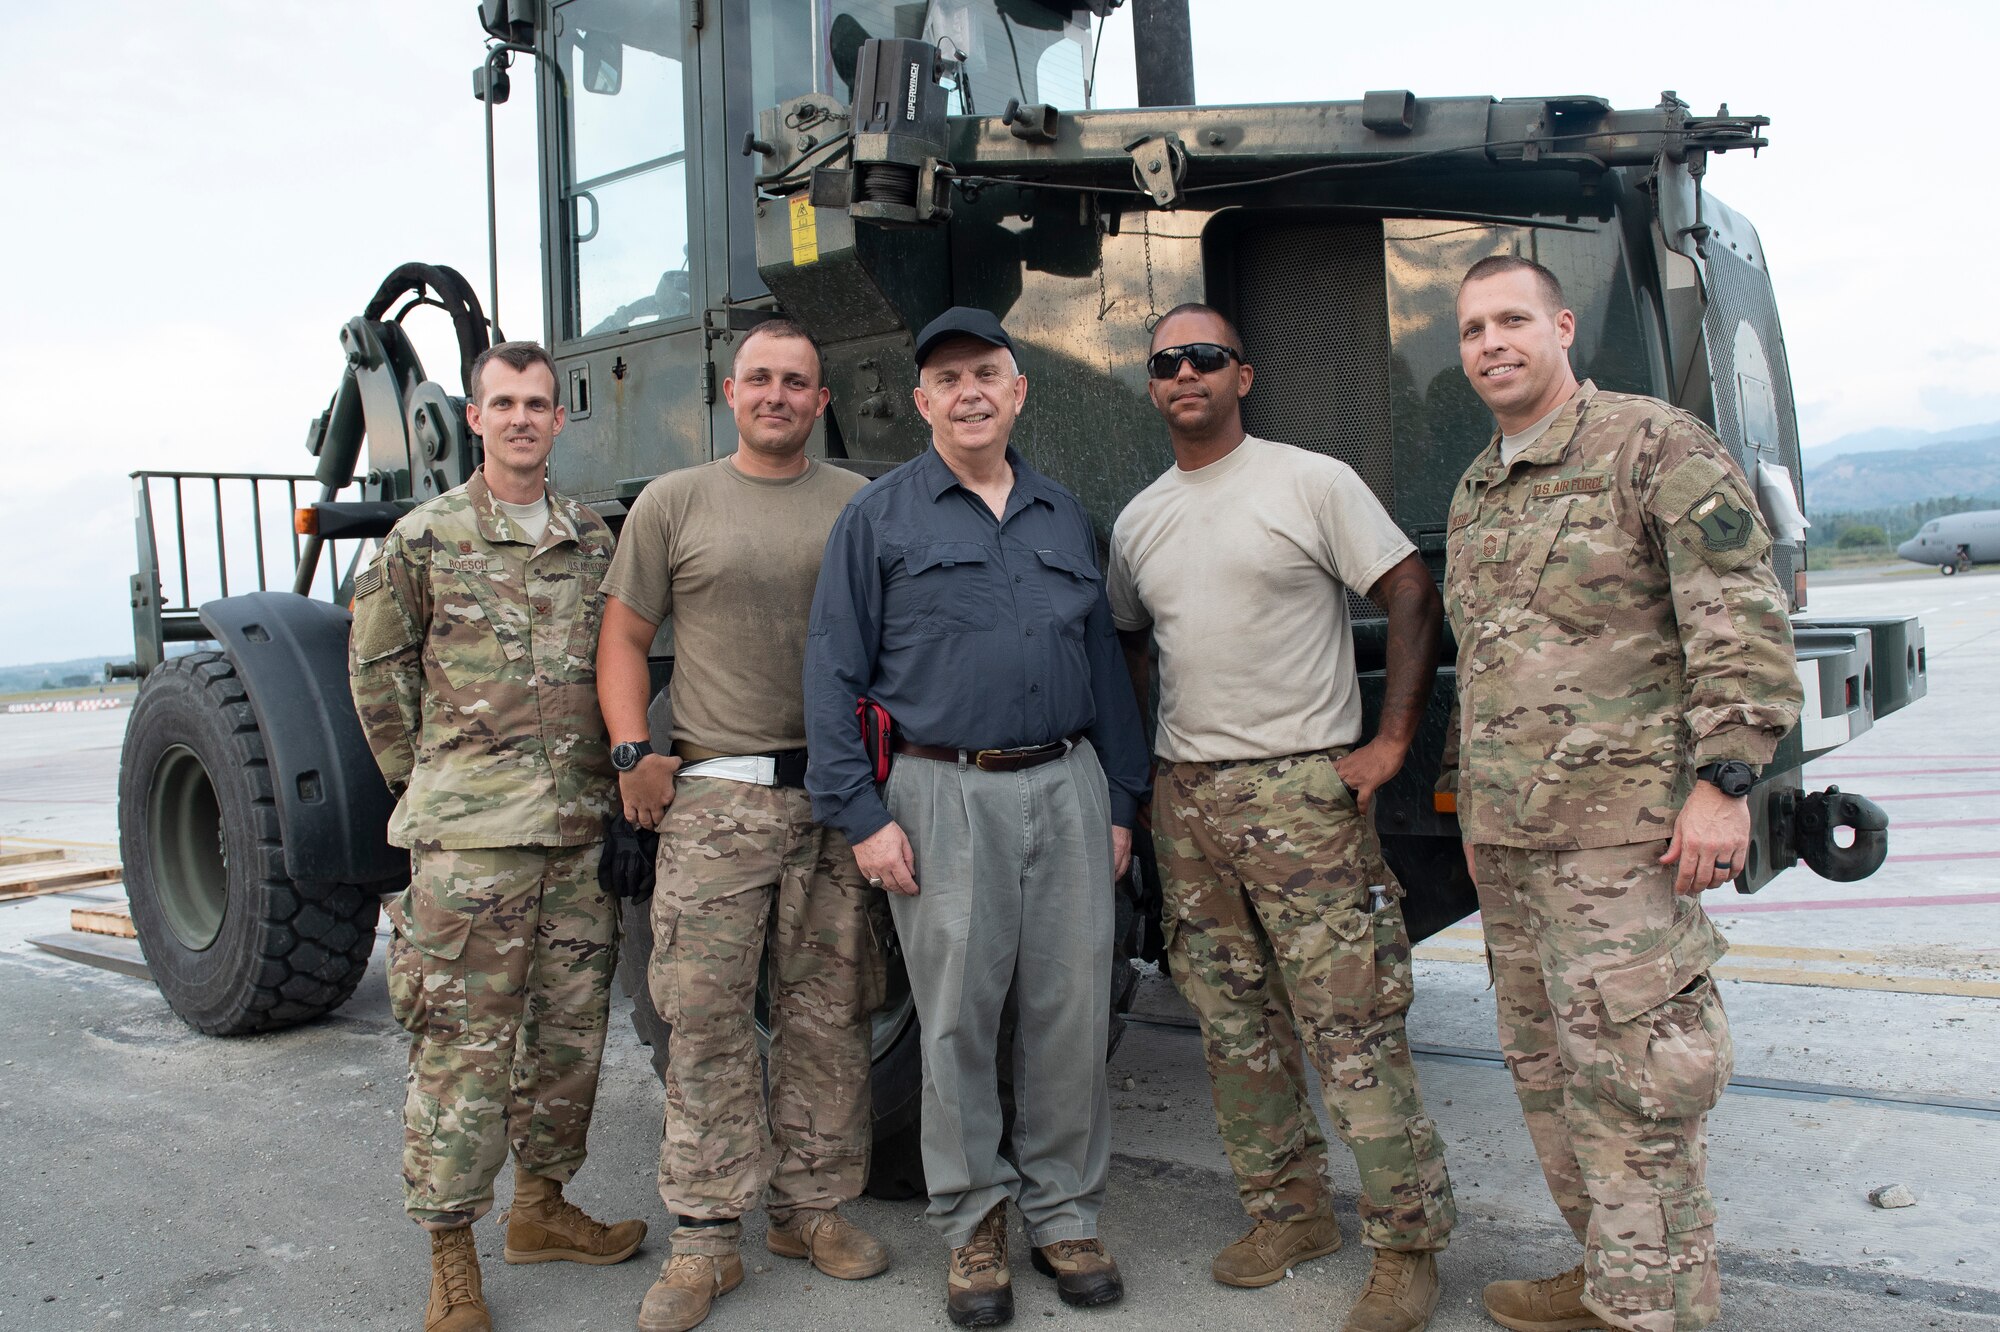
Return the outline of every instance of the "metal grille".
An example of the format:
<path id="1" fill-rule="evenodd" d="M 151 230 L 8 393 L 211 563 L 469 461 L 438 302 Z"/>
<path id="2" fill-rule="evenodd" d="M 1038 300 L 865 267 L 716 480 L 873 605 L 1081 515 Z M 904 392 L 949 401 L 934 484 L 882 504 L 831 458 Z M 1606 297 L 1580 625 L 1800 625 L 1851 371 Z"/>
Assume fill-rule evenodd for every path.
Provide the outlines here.
<path id="1" fill-rule="evenodd" d="M 1392 515 L 1396 513 L 1389 382 L 1390 356 L 1385 268 L 1379 222 L 1283 222 L 1244 230 L 1234 253 L 1234 312 L 1257 380 L 1243 410 L 1246 428 L 1253 434 L 1331 455 L 1350 465 Z M 1350 617 L 1357 619 L 1379 618 L 1380 612 L 1366 599 L 1349 592 Z"/>
<path id="2" fill-rule="evenodd" d="M 1739 325 L 1746 322 L 1755 330 L 1768 360 L 1772 393 L 1776 400 L 1779 456 L 1768 460 L 1791 467 L 1797 484 L 1800 465 L 1795 406 L 1777 311 L 1766 274 L 1720 243 L 1711 243 L 1708 256 L 1709 304 L 1703 320 L 1713 384 L 1717 434 L 1739 460 L 1755 486 L 1756 451 L 1746 444 L 1736 378 L 1736 342 Z M 1775 543 L 1770 556 L 1780 586 L 1790 595 L 1798 559 L 1797 547 L 1789 543 Z"/>

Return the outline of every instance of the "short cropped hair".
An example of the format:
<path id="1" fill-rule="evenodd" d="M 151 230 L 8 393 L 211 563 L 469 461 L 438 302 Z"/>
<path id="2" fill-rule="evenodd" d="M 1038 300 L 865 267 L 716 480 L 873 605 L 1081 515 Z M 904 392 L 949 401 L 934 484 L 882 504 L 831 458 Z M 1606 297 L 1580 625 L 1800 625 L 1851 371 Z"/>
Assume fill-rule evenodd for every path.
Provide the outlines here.
<path id="1" fill-rule="evenodd" d="M 1153 328 L 1152 344 L 1157 345 L 1159 338 L 1158 330 L 1170 319 L 1182 315 L 1203 314 L 1213 316 L 1223 324 L 1232 347 L 1240 356 L 1244 353 L 1243 338 L 1235 324 L 1217 308 L 1201 302 L 1185 302 L 1172 308 L 1158 319 Z"/>
<path id="2" fill-rule="evenodd" d="M 788 316 L 776 316 L 757 323 L 739 341 L 731 363 L 731 376 L 735 376 L 737 366 L 752 340 L 759 337 L 804 339 L 812 351 L 816 370 L 815 388 L 825 384 L 824 353 L 817 339 L 798 321 Z"/>
<path id="3" fill-rule="evenodd" d="M 497 360 L 522 373 L 537 363 L 548 368 L 552 386 L 559 383 L 556 367 L 550 354 L 538 343 L 523 340 L 502 342 L 489 347 L 474 360 L 469 372 L 469 388 L 474 404 L 483 401 L 482 388 L 483 371 L 489 362 Z"/>
<path id="4" fill-rule="evenodd" d="M 1566 298 L 1559 280 L 1551 270 L 1535 261 L 1516 255 L 1494 255 L 1477 261 L 1466 273 L 1460 284 L 1461 291 L 1470 283 L 1507 272 L 1526 271 L 1533 275 L 1551 314 L 1567 308 Z"/>

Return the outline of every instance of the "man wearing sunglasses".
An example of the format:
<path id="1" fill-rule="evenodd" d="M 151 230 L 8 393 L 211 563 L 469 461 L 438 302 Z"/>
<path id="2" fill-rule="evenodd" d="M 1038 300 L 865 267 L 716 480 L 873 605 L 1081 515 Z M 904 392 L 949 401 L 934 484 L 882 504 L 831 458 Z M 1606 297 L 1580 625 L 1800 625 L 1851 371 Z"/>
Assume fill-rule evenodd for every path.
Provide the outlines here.
<path id="1" fill-rule="evenodd" d="M 1136 497 L 1115 523 L 1109 597 L 1140 698 L 1150 696 L 1149 630 L 1161 661 L 1153 831 L 1165 888 L 1164 925 L 1170 974 L 1200 1019 L 1218 1124 L 1253 1228 L 1214 1259 L 1214 1279 L 1239 1288 L 1274 1284 L 1296 1262 L 1335 1251 L 1342 1243 L 1325 1179 L 1326 1147 L 1307 1093 L 1300 1044 L 1319 1072 L 1327 1107 L 1358 1164 L 1363 1242 L 1373 1250 L 1373 1268 L 1343 1332 L 1411 1332 L 1426 1327 L 1439 1295 L 1435 1256 L 1445 1245 L 1456 1214 L 1437 1133 L 1422 1106 L 1403 1021 L 1412 995 L 1409 939 L 1369 815 L 1374 793 L 1401 768 L 1427 701 L 1439 648 L 1440 601 L 1426 568 L 1380 503 L 1344 462 L 1245 434 L 1240 407 L 1255 379 L 1234 326 L 1216 310 L 1192 303 L 1174 309 L 1157 324 L 1148 365 L 1151 399 L 1166 422 L 1177 464 Z M 1387 683 L 1378 733 L 1366 744 L 1347 613 L 1347 589 L 1367 595 L 1388 613 Z"/>

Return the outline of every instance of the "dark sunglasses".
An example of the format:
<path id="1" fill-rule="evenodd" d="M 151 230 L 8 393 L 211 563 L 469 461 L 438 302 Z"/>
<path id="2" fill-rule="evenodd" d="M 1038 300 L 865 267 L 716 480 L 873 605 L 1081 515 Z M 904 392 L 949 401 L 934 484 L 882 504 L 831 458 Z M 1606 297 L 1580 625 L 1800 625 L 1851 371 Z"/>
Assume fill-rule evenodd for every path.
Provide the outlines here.
<path id="1" fill-rule="evenodd" d="M 1232 348 L 1215 343 L 1198 342 L 1160 349 L 1148 358 L 1147 365 L 1150 378 L 1162 380 L 1174 378 L 1178 373 L 1180 362 L 1186 359 L 1199 374 L 1213 373 L 1226 367 L 1232 359 L 1241 362 L 1241 353 Z"/>

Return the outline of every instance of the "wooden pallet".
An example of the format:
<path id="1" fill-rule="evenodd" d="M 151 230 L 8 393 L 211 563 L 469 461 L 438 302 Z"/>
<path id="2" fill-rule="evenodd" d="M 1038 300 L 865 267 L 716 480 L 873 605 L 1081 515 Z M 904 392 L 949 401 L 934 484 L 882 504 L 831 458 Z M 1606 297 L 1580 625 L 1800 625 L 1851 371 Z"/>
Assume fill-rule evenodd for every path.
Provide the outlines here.
<path id="1" fill-rule="evenodd" d="M 83 863 L 64 860 L 49 860 L 0 869 L 0 903 L 49 894 L 122 882 L 122 866 L 117 863 Z"/>
<path id="2" fill-rule="evenodd" d="M 0 867 L 7 867 L 51 861 L 59 861 L 65 859 L 65 852 L 61 848 L 51 847 L 7 848 L 0 845 Z"/>
<path id="3" fill-rule="evenodd" d="M 128 908 L 118 905 L 97 906 L 73 908 L 71 912 L 71 931 L 127 939 L 136 939 L 136 931 Z"/>

